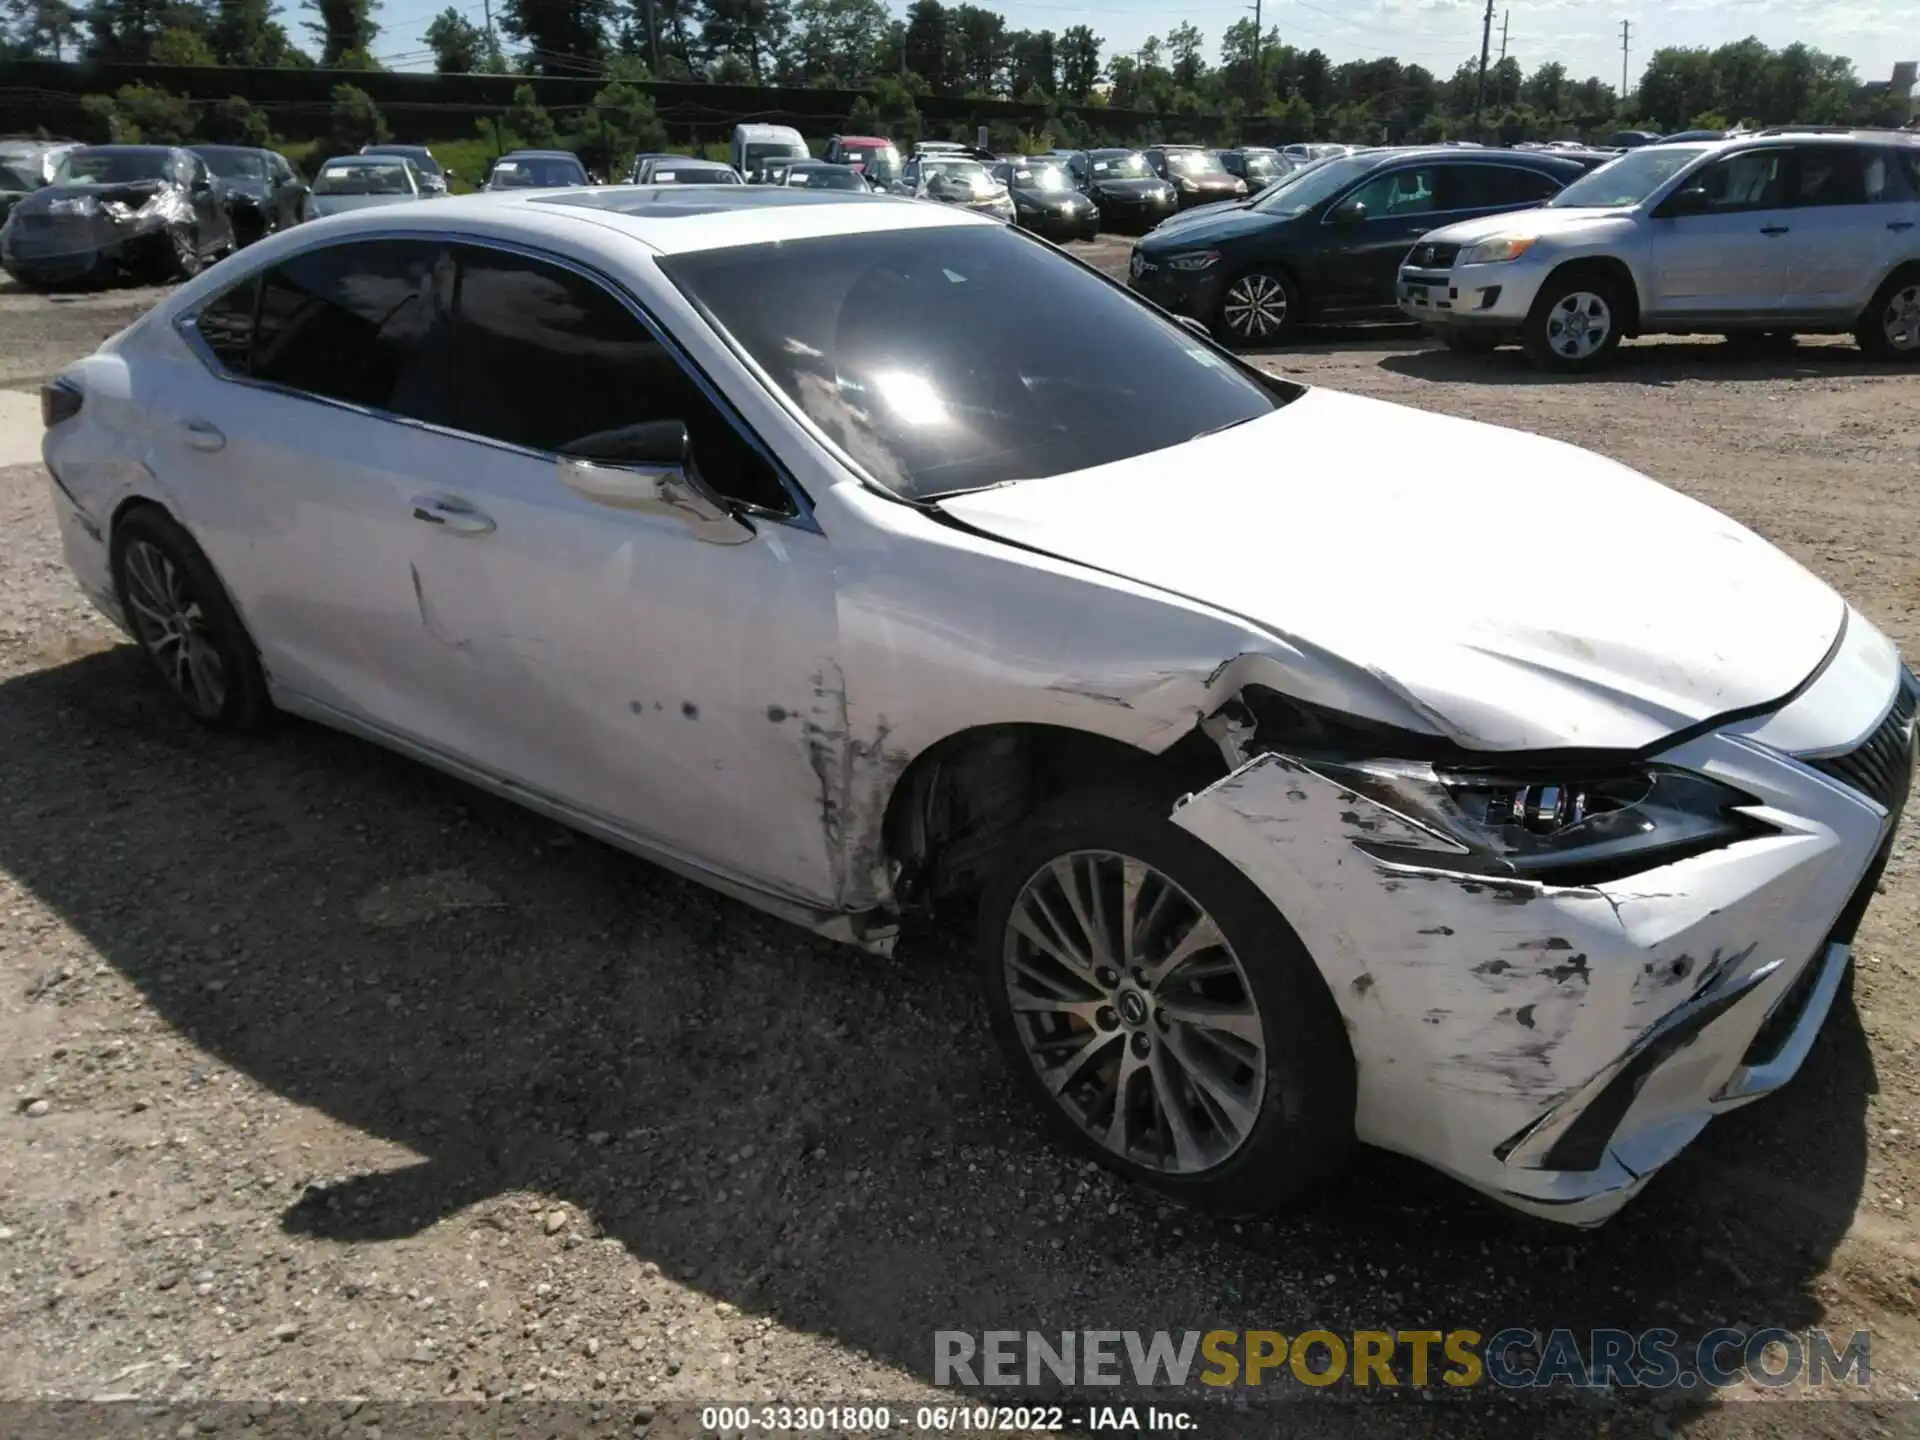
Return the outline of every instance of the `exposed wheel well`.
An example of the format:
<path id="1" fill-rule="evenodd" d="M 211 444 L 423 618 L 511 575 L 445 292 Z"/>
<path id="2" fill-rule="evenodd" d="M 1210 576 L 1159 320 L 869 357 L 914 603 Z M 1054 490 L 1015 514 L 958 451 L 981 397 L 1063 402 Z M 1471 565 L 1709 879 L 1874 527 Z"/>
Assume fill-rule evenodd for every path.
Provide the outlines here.
<path id="1" fill-rule="evenodd" d="M 890 795 L 882 832 L 887 857 L 898 867 L 894 895 L 901 908 L 919 908 L 977 890 L 991 871 L 1003 845 L 1026 816 L 1058 794 L 1100 783 L 1144 784 L 1165 795 L 1169 807 L 1178 796 L 1213 782 L 1226 772 L 1220 752 L 1197 730 L 1168 750 L 1157 755 L 1095 733 L 1038 724 L 1007 724 L 977 727 L 948 736 L 916 757 Z"/>
<path id="2" fill-rule="evenodd" d="M 1544 297 L 1553 286 L 1579 274 L 1602 276 L 1614 285 L 1626 301 L 1628 312 L 1623 318 L 1622 334 L 1638 334 L 1640 318 L 1640 299 L 1632 271 L 1625 263 L 1613 257 L 1597 256 L 1568 261 L 1552 271 L 1538 293 Z"/>

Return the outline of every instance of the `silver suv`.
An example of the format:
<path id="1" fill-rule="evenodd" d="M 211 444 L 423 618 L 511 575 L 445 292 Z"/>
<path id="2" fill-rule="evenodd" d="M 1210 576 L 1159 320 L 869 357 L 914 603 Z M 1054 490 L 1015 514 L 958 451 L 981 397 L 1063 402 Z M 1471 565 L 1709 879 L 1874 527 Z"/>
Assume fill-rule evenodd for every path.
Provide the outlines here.
<path id="1" fill-rule="evenodd" d="M 1452 349 L 1481 351 L 1515 340 L 1544 368 L 1576 372 L 1603 364 L 1623 337 L 1651 333 L 1787 336 L 1797 333 L 1851 333 L 1874 358 L 1920 360 L 1920 137 L 1895 132 L 1776 130 L 1719 142 L 1651 145 L 1630 152 L 1570 184 L 1540 208 L 1447 225 L 1420 238 L 1402 262 L 1397 292 L 1401 310 L 1432 328 Z"/>

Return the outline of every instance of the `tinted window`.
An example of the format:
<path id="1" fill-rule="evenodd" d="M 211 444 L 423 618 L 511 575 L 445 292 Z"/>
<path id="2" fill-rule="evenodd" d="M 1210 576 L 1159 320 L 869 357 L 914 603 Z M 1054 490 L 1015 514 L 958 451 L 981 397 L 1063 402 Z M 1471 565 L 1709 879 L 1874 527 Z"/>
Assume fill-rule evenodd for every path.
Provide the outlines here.
<path id="1" fill-rule="evenodd" d="M 1446 167 L 1444 188 L 1447 208 L 1486 208 L 1539 203 L 1559 192 L 1560 181 L 1539 172 L 1515 166 L 1485 165 Z"/>
<path id="2" fill-rule="evenodd" d="M 1776 208 L 1786 203 L 1789 154 L 1786 150 L 1758 150 L 1742 152 L 1704 167 L 1686 183 L 1689 188 L 1700 188 L 1707 194 L 1707 213 L 1729 213 Z"/>
<path id="3" fill-rule="evenodd" d="M 1427 166 L 1392 171 L 1370 179 L 1341 203 L 1357 202 L 1365 205 L 1368 219 L 1393 218 L 1430 212 L 1440 207 L 1437 198 L 1439 167 Z"/>
<path id="4" fill-rule="evenodd" d="M 1881 153 L 1894 155 L 1904 176 L 1909 194 L 1920 195 L 1920 147 L 1903 147 L 1896 151 Z"/>
<path id="5" fill-rule="evenodd" d="M 761 365 L 780 389 L 878 482 L 897 494 L 918 498 L 1080 470 L 1175 446 L 1203 433 L 1269 414 L 1291 391 L 1270 391 L 1184 330 L 1100 277 L 1001 227 L 943 227 L 827 237 L 662 257 L 660 267 Z"/>
<path id="6" fill-rule="evenodd" d="M 195 323 L 200 336 L 224 368 L 236 375 L 251 375 L 251 351 L 259 284 L 258 277 L 253 277 L 240 285 L 209 302 L 201 309 Z"/>
<path id="7" fill-rule="evenodd" d="M 694 464 L 707 482 L 724 495 L 771 510 L 790 511 L 789 498 L 769 465 L 703 393 L 670 352 L 611 294 L 579 274 L 535 260 L 474 247 L 458 246 L 456 428 L 536 450 L 558 452 L 589 435 L 649 421 L 679 418 L 689 427 Z"/>
<path id="8" fill-rule="evenodd" d="M 1861 205 L 1881 198 L 1887 188 L 1888 176 L 1884 162 L 1876 152 L 1870 157 L 1866 150 L 1837 146 L 1808 146 L 1799 150 L 1789 193 L 1789 204 L 1798 207 Z"/>
<path id="9" fill-rule="evenodd" d="M 451 271 L 436 243 L 425 241 L 378 241 L 312 250 L 268 271 L 262 281 L 253 353 L 254 373 L 258 378 L 324 397 L 448 424 L 445 381 L 447 330 L 443 322 L 452 287 Z"/>

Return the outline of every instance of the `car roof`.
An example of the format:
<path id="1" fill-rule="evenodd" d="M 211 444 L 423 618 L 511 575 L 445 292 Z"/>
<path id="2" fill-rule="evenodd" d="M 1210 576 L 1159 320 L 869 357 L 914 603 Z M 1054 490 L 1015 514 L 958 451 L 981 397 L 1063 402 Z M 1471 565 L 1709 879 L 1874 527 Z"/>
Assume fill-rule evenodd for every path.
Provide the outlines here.
<path id="1" fill-rule="evenodd" d="M 420 229 L 443 234 L 471 226 L 471 233 L 482 236 L 499 228 L 539 231 L 543 239 L 558 243 L 577 227 L 591 227 L 603 243 L 609 231 L 654 253 L 669 254 L 839 235 L 971 225 L 999 227 L 1000 221 L 953 207 L 870 193 L 749 186 L 692 187 L 640 184 L 555 192 L 497 191 L 436 199 L 431 206 L 356 211 L 325 222 L 336 237 L 358 230 Z"/>
<path id="2" fill-rule="evenodd" d="M 845 134 L 831 137 L 845 144 L 890 145 L 894 143 L 888 137 L 872 135 L 857 135 Z"/>
<path id="3" fill-rule="evenodd" d="M 360 153 L 366 155 L 387 155 L 396 156 L 431 155 L 429 146 L 397 143 L 378 143 L 363 146 Z"/>
<path id="4" fill-rule="evenodd" d="M 262 155 L 277 153 L 266 147 L 211 143 L 196 143 L 186 147 L 197 153 L 217 152 Z"/>
<path id="5" fill-rule="evenodd" d="M 91 151 L 105 153 L 142 153 L 158 151 L 171 153 L 183 148 L 178 146 L 165 144 L 128 144 L 108 143 L 110 144 L 88 145 L 81 148 Z"/>
<path id="6" fill-rule="evenodd" d="M 576 152 L 560 149 L 518 149 L 504 153 L 500 159 L 521 158 L 545 158 L 578 160 Z"/>
<path id="7" fill-rule="evenodd" d="M 392 166 L 409 166 L 409 157 L 398 154 L 378 153 L 336 156 L 324 161 L 319 168 L 323 169 L 335 166 L 360 165 L 370 164 Z"/>

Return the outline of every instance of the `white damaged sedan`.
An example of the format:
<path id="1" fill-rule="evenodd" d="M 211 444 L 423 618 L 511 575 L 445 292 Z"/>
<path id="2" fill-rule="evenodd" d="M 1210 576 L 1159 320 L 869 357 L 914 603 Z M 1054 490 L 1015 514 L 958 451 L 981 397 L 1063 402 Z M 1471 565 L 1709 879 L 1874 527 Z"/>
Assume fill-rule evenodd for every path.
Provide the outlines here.
<path id="1" fill-rule="evenodd" d="M 1829 588 L 1743 527 L 1610 461 L 1546 440 L 1305 387 L 1260 373 L 1053 249 L 963 209 L 841 193 L 624 188 L 453 200 L 336 217 L 272 237 L 204 274 L 45 388 L 45 455 L 72 572 L 203 723 L 242 730 L 288 711 L 387 745 L 824 934 L 884 951 L 904 919 L 957 899 L 974 905 L 986 1008 L 1021 1080 L 1066 1143 L 1176 1197 L 1237 1212 L 1274 1206 L 1340 1162 L 1356 1139 L 1417 1157 L 1513 1207 L 1575 1224 L 1606 1219 L 1711 1120 L 1789 1080 L 1829 1011 L 1912 781 L 1917 683 L 1887 639 Z M 1613 556 L 1604 579 L 1566 557 Z"/>

